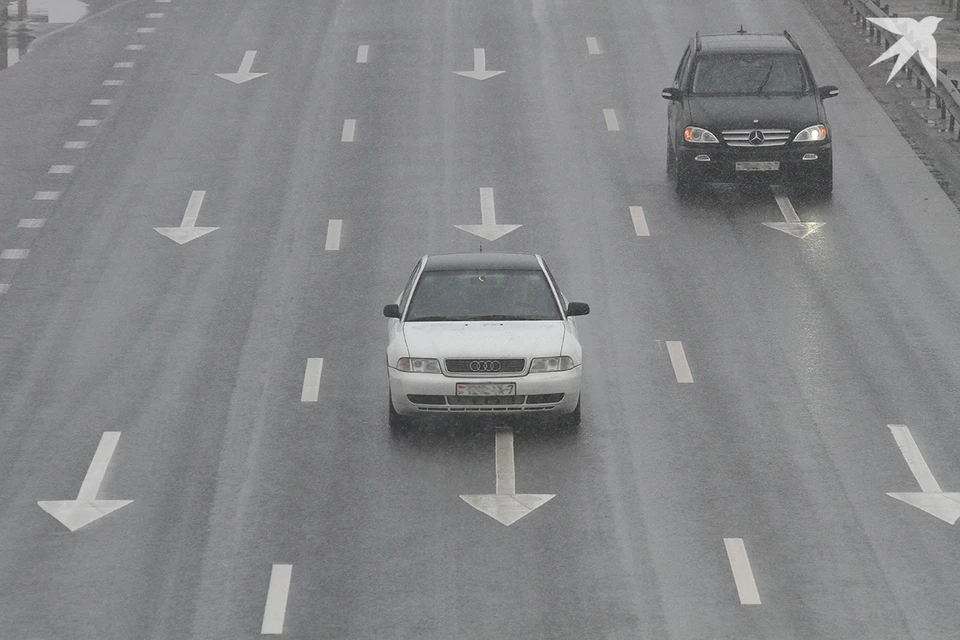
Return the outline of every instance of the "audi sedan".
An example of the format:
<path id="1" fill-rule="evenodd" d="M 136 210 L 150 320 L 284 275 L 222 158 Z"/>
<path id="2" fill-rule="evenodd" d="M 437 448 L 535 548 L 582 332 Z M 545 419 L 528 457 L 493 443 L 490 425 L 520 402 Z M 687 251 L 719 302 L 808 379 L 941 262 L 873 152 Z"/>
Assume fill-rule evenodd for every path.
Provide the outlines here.
<path id="1" fill-rule="evenodd" d="M 574 317 L 590 313 L 587 303 L 567 301 L 540 255 L 487 252 L 423 256 L 396 302 L 385 306 L 383 312 L 388 321 L 387 369 L 389 380 L 389 425 L 395 428 L 409 425 L 414 416 L 429 414 L 476 414 L 500 412 L 516 414 L 552 414 L 564 425 L 574 426 L 580 423 L 581 348 Z"/>

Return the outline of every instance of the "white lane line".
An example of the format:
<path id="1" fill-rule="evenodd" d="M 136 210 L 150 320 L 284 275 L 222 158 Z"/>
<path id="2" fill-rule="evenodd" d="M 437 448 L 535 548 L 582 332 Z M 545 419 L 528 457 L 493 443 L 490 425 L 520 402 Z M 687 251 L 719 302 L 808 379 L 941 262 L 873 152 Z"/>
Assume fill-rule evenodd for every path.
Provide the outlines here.
<path id="1" fill-rule="evenodd" d="M 599 55 L 600 53 L 596 37 L 586 37 L 588 53 L 592 55 Z"/>
<path id="2" fill-rule="evenodd" d="M 0 294 L 2 294 L 8 292 L 10 288 L 10 284 L 0 284 Z"/>
<path id="3" fill-rule="evenodd" d="M 88 145 L 88 141 L 66 141 L 63 148 L 68 149 L 85 149 Z"/>
<path id="4" fill-rule="evenodd" d="M 154 27 L 141 27 L 136 30 L 136 33 L 152 33 L 156 30 L 155 29 Z"/>
<path id="5" fill-rule="evenodd" d="M 130 44 L 125 47 L 125 50 L 133 50 L 131 51 L 141 50 L 145 49 L 145 45 L 141 44 Z"/>
<path id="6" fill-rule="evenodd" d="M 25 259 L 28 255 L 30 249 L 7 249 L 0 252 L 0 259 Z"/>
<path id="7" fill-rule="evenodd" d="M 742 604 L 761 604 L 760 598 L 742 538 L 724 538 L 724 542 L 738 592 Z"/>
<path id="8" fill-rule="evenodd" d="M 515 481 L 514 442 L 513 434 L 512 430 L 500 430 L 495 433 L 496 494 L 506 494 L 511 495 L 516 494 Z"/>
<path id="9" fill-rule="evenodd" d="M 292 570 L 292 564 L 273 564 L 271 573 L 261 630 L 261 634 L 282 634 Z"/>
<path id="10" fill-rule="evenodd" d="M 603 113 L 607 128 L 608 131 L 620 131 L 615 111 L 614 109 L 603 109 Z"/>
<path id="11" fill-rule="evenodd" d="M 102 84 L 102 86 L 120 86 L 123 84 L 123 80 L 104 80 Z"/>
<path id="12" fill-rule="evenodd" d="M 75 165 L 52 165 L 47 173 L 54 174 L 69 174 L 73 173 L 75 169 Z"/>
<path id="13" fill-rule="evenodd" d="M 155 0 L 155 2 L 160 3 L 169 3 L 172 1 L 170 0 Z"/>
<path id="14" fill-rule="evenodd" d="M 43 227 L 45 223 L 45 219 L 21 219 L 18 224 L 18 228 L 38 228 Z"/>
<path id="15" fill-rule="evenodd" d="M 99 125 L 101 121 L 96 119 L 83 119 L 85 120 L 80 120 L 77 124 L 78 127 L 94 127 Z"/>
<path id="16" fill-rule="evenodd" d="M 914 440 L 908 426 L 891 424 L 887 426 L 891 431 L 907 463 L 921 488 L 924 493 L 941 493 L 942 489 L 934 477 Z"/>
<path id="17" fill-rule="evenodd" d="M 644 215 L 642 206 L 630 206 L 629 208 L 631 216 L 637 236 L 648 236 L 650 235 Z"/>
<path id="18" fill-rule="evenodd" d="M 60 193 L 59 191 L 37 191 L 33 197 L 33 200 L 55 200 L 59 199 Z"/>
<path id="19" fill-rule="evenodd" d="M 352 142 L 354 138 L 356 123 L 356 119 L 346 119 L 344 122 L 341 141 L 348 142 Z"/>
<path id="20" fill-rule="evenodd" d="M 304 375 L 301 398 L 301 402 L 317 402 L 319 395 L 319 387 L 323 364 L 323 358 L 308 358 Z"/>
<path id="21" fill-rule="evenodd" d="M 359 45 L 358 48 L 356 62 L 359 63 L 366 63 L 368 59 L 369 45 Z"/>
<path id="22" fill-rule="evenodd" d="M 342 225 L 342 220 L 331 219 L 328 224 L 325 249 L 334 251 L 339 250 Z"/>
<path id="23" fill-rule="evenodd" d="M 151 13 L 147 13 L 145 18 L 152 19 L 157 19 L 162 18 L 164 17 L 164 13 L 160 12 L 155 12 Z"/>
<path id="24" fill-rule="evenodd" d="M 93 99 L 90 103 L 91 106 L 108 106 L 113 103 L 113 99 Z"/>
<path id="25" fill-rule="evenodd" d="M 130 61 L 126 61 L 122 62 L 116 62 L 113 66 L 113 68 L 132 68 L 134 65 L 134 63 Z"/>
<path id="26" fill-rule="evenodd" d="M 675 373 L 678 383 L 692 383 L 693 380 L 681 341 L 665 341 L 668 351 Z"/>

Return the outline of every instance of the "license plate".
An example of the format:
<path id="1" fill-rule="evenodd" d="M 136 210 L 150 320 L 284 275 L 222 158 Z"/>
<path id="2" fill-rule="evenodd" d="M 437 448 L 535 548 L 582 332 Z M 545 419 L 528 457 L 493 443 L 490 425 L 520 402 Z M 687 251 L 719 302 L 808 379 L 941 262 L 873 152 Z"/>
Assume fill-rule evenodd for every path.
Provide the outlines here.
<path id="1" fill-rule="evenodd" d="M 769 161 L 767 162 L 736 162 L 736 171 L 775 171 L 779 170 L 779 161 Z"/>
<path id="2" fill-rule="evenodd" d="M 511 396 L 516 395 L 515 383 L 458 383 L 456 391 L 458 396 Z"/>

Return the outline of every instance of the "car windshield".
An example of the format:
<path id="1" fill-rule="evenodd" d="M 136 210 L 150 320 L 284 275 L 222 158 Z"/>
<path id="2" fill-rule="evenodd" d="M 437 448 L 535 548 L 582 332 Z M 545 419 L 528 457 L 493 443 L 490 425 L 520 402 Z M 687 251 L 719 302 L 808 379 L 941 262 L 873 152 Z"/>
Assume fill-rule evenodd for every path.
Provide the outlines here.
<path id="1" fill-rule="evenodd" d="M 698 61 L 693 77 L 691 93 L 701 95 L 793 95 L 805 93 L 808 85 L 800 56 L 791 54 L 765 54 L 712 54 L 702 56 Z"/>
<path id="2" fill-rule="evenodd" d="M 491 320 L 561 320 L 562 316 L 549 284 L 542 272 L 538 270 L 472 270 L 428 271 L 423 273 L 412 297 L 405 320 L 409 322 Z"/>

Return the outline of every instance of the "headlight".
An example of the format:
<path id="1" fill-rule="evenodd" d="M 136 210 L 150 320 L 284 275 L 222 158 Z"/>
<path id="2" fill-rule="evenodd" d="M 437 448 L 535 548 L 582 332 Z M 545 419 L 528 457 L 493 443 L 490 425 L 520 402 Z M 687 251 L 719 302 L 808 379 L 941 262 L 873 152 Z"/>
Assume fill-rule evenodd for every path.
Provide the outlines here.
<path id="1" fill-rule="evenodd" d="M 397 369 L 406 372 L 429 373 L 441 373 L 439 362 L 437 359 L 417 358 L 411 358 L 403 357 L 398 360 Z"/>
<path id="2" fill-rule="evenodd" d="M 719 141 L 715 135 L 703 128 L 692 126 L 687 126 L 684 131 L 684 140 L 689 143 L 718 143 Z"/>
<path id="3" fill-rule="evenodd" d="M 572 358 L 568 356 L 561 356 L 559 357 L 545 357 L 532 359 L 529 373 L 535 373 L 561 371 L 566 371 L 574 368 L 574 362 Z"/>
<path id="4" fill-rule="evenodd" d="M 799 132 L 794 138 L 794 142 L 805 142 L 822 141 L 827 138 L 827 131 L 825 126 L 821 124 L 817 124 L 806 128 Z"/>

